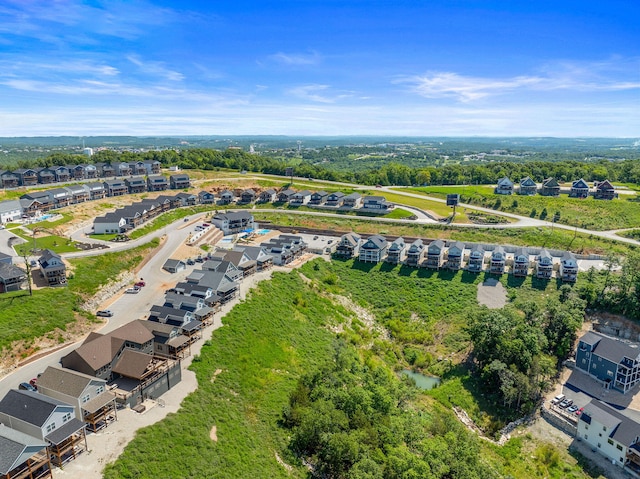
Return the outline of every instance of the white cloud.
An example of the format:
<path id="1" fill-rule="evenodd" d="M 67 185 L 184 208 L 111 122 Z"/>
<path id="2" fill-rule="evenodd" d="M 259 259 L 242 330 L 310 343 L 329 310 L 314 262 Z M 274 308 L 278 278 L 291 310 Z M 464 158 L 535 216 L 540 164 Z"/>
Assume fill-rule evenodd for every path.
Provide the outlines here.
<path id="1" fill-rule="evenodd" d="M 316 65 L 321 62 L 321 56 L 316 51 L 304 54 L 298 53 L 289 53 L 279 52 L 268 57 L 271 60 L 277 63 L 292 66 L 303 66 Z"/>
<path id="2" fill-rule="evenodd" d="M 608 61 L 587 63 L 561 62 L 545 65 L 540 74 L 516 76 L 507 78 L 467 76 L 452 72 L 430 72 L 424 75 L 404 76 L 393 81 L 393 83 L 408 85 L 410 91 L 426 98 L 454 98 L 461 102 L 470 102 L 491 96 L 507 94 L 516 91 L 549 91 L 570 90 L 578 92 L 609 92 L 640 89 L 640 81 L 628 80 L 629 74 L 638 69 L 638 59 L 615 62 Z"/>
<path id="3" fill-rule="evenodd" d="M 170 69 L 166 67 L 164 62 L 148 61 L 143 61 L 136 55 L 129 55 L 125 58 L 138 67 L 139 71 L 150 75 L 159 76 L 167 80 L 174 81 L 180 81 L 184 79 L 184 75 L 181 73 Z"/>

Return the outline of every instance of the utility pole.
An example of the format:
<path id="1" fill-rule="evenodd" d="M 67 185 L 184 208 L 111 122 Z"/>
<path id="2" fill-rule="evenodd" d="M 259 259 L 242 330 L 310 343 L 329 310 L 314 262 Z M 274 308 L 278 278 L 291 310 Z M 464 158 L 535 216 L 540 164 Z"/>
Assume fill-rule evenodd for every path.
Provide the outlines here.
<path id="1" fill-rule="evenodd" d="M 29 295 L 32 296 L 32 289 L 31 272 L 31 268 L 30 263 L 28 257 L 28 253 L 25 249 L 23 256 L 23 260 L 24 259 L 28 285 L 29 291 Z"/>

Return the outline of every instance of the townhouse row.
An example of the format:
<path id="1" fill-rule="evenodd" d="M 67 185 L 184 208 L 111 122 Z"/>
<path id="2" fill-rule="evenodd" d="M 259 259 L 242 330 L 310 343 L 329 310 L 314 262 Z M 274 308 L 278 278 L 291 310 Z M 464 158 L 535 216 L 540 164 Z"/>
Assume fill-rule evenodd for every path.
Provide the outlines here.
<path id="1" fill-rule="evenodd" d="M 401 236 L 390 243 L 383 236 L 374 235 L 365 239 L 356 233 L 349 233 L 342 236 L 336 248 L 335 255 L 344 258 L 358 258 L 359 261 L 376 263 L 384 261 L 390 263 L 438 270 L 443 269 L 455 271 L 462 269 L 476 273 L 486 272 L 499 275 L 509 272 L 515 276 L 525 277 L 531 274 L 540 279 L 551 279 L 556 268 L 558 277 L 564 282 L 576 283 L 578 272 L 578 263 L 575 255 L 570 252 L 564 252 L 557 263 L 547 249 L 542 249 L 537 255 L 530 255 L 526 248 L 517 248 L 514 253 L 506 253 L 504 246 L 496 246 L 491 250 L 486 251 L 484 246 L 476 244 L 468 246 L 458 241 L 446 243 L 442 239 L 429 242 L 417 239 L 409 245 Z"/>
<path id="2" fill-rule="evenodd" d="M 0 170 L 0 188 L 10 188 L 34 186 L 40 184 L 60 183 L 113 177 L 126 177 L 134 175 L 159 175 L 161 170 L 161 163 L 157 161 L 139 161 L 135 162 L 102 163 L 90 164 L 64 165 L 30 168 L 20 168 L 12 170 Z"/>
<path id="3" fill-rule="evenodd" d="M 514 183 L 509 178 L 505 177 L 498 180 L 496 188 L 494 190 L 495 194 L 510 195 L 515 192 L 521 195 L 525 195 L 530 196 L 538 194 L 545 196 L 558 197 L 561 192 L 561 187 L 558 181 L 554 178 L 547 178 L 543 180 L 540 186 L 530 177 L 526 177 L 520 180 L 518 188 L 516 192 Z M 586 181 L 582 178 L 572 182 L 572 186 L 568 192 L 569 197 L 580 198 L 586 198 L 591 195 L 596 199 L 612 200 L 618 196 L 614 187 L 609 180 L 599 181 L 594 182 L 593 187 L 590 187 Z"/>
<path id="4" fill-rule="evenodd" d="M 190 187 L 190 177 L 185 174 L 175 174 L 168 178 L 161 175 L 142 177 L 132 177 L 121 179 L 113 179 L 96 182 L 77 184 L 45 190 L 28 192 L 22 195 L 19 200 L 12 200 L 0 202 L 0 223 L 7 223 L 17 221 L 25 217 L 36 217 L 52 210 L 61 208 L 71 205 L 99 199 L 137 193 L 163 191 L 169 189 L 184 189 Z"/>

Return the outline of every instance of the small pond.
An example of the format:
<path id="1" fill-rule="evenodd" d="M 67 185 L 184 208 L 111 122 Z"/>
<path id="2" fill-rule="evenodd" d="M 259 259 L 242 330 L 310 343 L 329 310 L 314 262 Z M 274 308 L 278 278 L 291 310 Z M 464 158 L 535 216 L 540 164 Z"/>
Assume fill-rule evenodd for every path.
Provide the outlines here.
<path id="1" fill-rule="evenodd" d="M 415 382 L 417 387 L 424 390 L 429 390 L 439 385 L 441 381 L 438 377 L 429 376 L 406 369 L 401 371 L 402 375 L 412 378 Z"/>

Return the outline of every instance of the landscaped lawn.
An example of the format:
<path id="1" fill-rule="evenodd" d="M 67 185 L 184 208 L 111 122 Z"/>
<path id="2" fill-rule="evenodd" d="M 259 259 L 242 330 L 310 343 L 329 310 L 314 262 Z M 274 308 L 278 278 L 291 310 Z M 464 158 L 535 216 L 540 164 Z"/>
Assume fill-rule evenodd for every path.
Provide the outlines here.
<path id="1" fill-rule="evenodd" d="M 76 245 L 77 243 L 67 238 L 55 235 L 42 236 L 35 239 L 35 244 L 32 236 L 19 229 L 13 229 L 12 233 L 25 239 L 28 242 L 15 246 L 16 253 L 21 256 L 31 254 L 32 249 L 38 250 L 49 249 L 59 254 L 62 253 L 79 251 Z"/>

